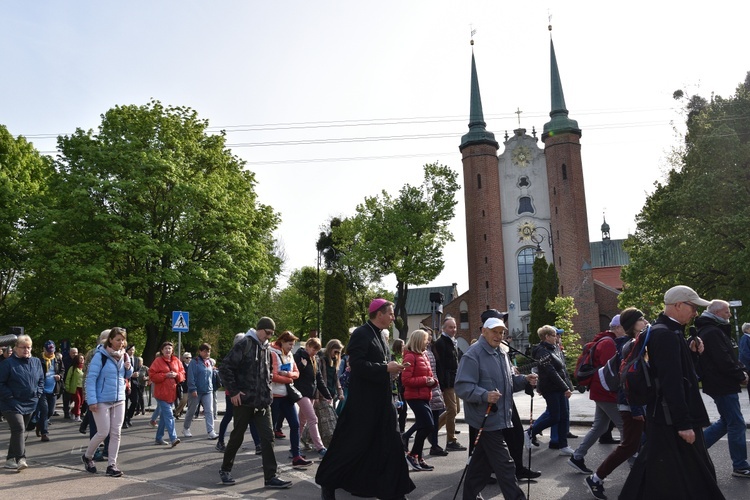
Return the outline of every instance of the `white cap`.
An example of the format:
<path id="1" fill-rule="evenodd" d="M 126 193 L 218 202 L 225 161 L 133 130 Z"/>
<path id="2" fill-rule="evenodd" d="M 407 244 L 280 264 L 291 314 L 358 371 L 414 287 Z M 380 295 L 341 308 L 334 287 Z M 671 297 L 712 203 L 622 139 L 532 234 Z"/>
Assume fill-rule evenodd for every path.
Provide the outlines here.
<path id="1" fill-rule="evenodd" d="M 493 329 L 499 326 L 500 326 L 505 329 L 507 329 L 507 328 L 504 322 L 500 319 L 492 317 L 487 319 L 484 324 L 483 327 L 489 329 Z"/>

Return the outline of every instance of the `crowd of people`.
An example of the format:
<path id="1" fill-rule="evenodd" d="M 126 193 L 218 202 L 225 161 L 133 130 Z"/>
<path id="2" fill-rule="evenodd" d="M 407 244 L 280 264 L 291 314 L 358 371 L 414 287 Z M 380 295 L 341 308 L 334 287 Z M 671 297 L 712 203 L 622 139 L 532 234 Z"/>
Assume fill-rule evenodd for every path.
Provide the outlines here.
<path id="1" fill-rule="evenodd" d="M 576 448 L 571 447 L 569 399 L 575 386 L 567 367 L 560 329 L 548 324 L 537 330 L 540 342 L 524 355 L 507 344 L 507 315 L 494 309 L 483 311 L 481 333 L 464 353 L 458 349 L 455 319 L 446 317 L 437 336 L 428 328 L 412 331 L 405 343 L 398 338 L 389 346 L 388 330 L 394 319 L 393 304 L 381 298 L 371 301 L 368 322 L 353 331 L 346 346 L 334 338 L 324 348 L 315 336 L 293 351 L 299 339 L 292 331 L 277 333 L 274 320 L 263 316 L 249 332 L 236 334 L 232 348 L 218 364 L 211 358 L 212 346 L 201 343 L 194 359 L 188 352 L 179 357 L 170 341 L 164 342 L 149 367 L 127 342 L 127 331 L 119 326 L 101 332 L 98 345 L 84 356 L 74 347 L 61 357 L 53 341 L 46 341 L 41 357 L 31 356 L 32 338 L 22 335 L 0 355 L 0 411 L 11 432 L 5 468 L 20 471 L 28 467 L 25 452 L 25 433 L 33 428 L 42 443 L 50 440 L 50 422 L 61 394 L 64 417 L 80 423 L 82 434 L 89 428 L 89 441 L 82 458 L 85 471 L 97 474 L 97 460 L 107 461 L 106 476 L 123 476 L 117 462 L 122 433 L 136 416 L 145 414 L 146 387 L 157 403 L 149 422 L 155 429 L 155 445 L 175 447 L 181 442 L 176 425 L 186 407 L 182 438 L 192 438 L 191 424 L 203 408 L 206 435 L 223 455 L 219 476 L 222 484 L 234 484 L 233 465 L 248 428 L 262 462 L 265 488 L 291 488 L 292 482 L 279 476 L 275 447 L 288 438 L 291 467 L 304 470 L 311 466 L 307 451 L 321 459 L 315 475 L 323 500 L 334 500 L 336 488 L 358 496 L 400 500 L 416 488 L 409 471 L 433 471 L 428 458 L 468 452 L 468 462 L 461 480 L 464 500 L 480 499 L 486 484 L 497 483 L 505 498 L 526 499 L 519 483 L 544 474 L 523 466 L 523 453 L 540 446 L 539 436 L 549 431 L 549 448 L 564 456 L 575 471 L 586 475 L 585 483 L 592 498 L 605 499 L 604 479 L 626 461 L 632 466 L 619 499 L 724 498 L 717 484 L 715 469 L 707 450 L 726 435 L 733 476 L 750 479 L 744 420 L 738 399 L 742 386 L 747 386 L 750 357 L 750 323 L 744 324 L 738 352 L 732 342 L 729 302 L 704 300 L 688 286 L 675 286 L 664 294 L 665 309 L 651 324 L 636 307 L 628 307 L 610 321 L 609 329 L 594 336 L 591 362 L 595 367 L 630 358 L 635 346 L 647 345 L 648 370 L 656 386 L 645 405 L 630 404 L 625 384 L 610 389 L 603 377 L 593 376 L 589 383 L 589 397 L 595 407 L 593 424 Z M 538 392 L 546 401 L 546 410 L 524 429 L 513 399 L 514 391 Z M 584 462 L 588 450 L 602 438 L 619 445 L 593 471 Z M 462 410 L 469 429 L 469 449 L 457 442 L 456 417 Z M 712 397 L 721 418 L 711 424 L 699 390 Z M 225 390 L 226 411 L 216 433 L 217 391 Z M 517 366 L 516 354 L 522 354 L 535 370 L 524 375 Z M 406 408 L 413 414 L 413 424 L 406 430 Z M 444 447 L 438 441 L 438 429 L 446 428 Z M 613 426 L 619 430 L 620 441 L 608 436 Z M 684 328 L 695 320 L 688 338 Z M 231 421 L 234 429 L 224 441 Z"/>

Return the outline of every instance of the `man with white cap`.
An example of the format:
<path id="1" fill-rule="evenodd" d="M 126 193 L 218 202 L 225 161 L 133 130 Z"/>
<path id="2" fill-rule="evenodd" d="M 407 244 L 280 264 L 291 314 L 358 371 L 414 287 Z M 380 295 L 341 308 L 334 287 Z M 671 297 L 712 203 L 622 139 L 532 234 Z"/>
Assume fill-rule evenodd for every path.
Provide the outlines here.
<path id="1" fill-rule="evenodd" d="M 464 500 L 475 500 L 487 483 L 491 472 L 495 472 L 503 496 L 507 499 L 526 499 L 517 483 L 515 466 L 504 439 L 503 429 L 512 426 L 512 393 L 524 389 L 527 383 L 536 385 L 537 375 L 513 375 L 511 364 L 505 352 L 499 348 L 507 330 L 504 321 L 494 317 L 486 320 L 479 340 L 467 350 L 460 361 L 455 383 L 456 394 L 464 401 L 465 418 L 470 427 L 470 440 L 481 430 L 482 434 L 474 449 L 467 467 L 463 495 Z"/>
<path id="2" fill-rule="evenodd" d="M 647 405 L 646 440 L 627 479 L 619 499 L 724 499 L 716 481 L 715 469 L 706 448 L 702 429 L 710 423 L 699 389 L 693 359 L 704 349 L 699 337 L 689 343 L 685 339 L 685 326 L 695 318 L 698 308 L 710 304 L 689 287 L 681 285 L 670 288 L 664 295 L 665 308 L 648 332 L 649 338 L 647 343 L 649 370 L 656 383 L 656 391 Z"/>

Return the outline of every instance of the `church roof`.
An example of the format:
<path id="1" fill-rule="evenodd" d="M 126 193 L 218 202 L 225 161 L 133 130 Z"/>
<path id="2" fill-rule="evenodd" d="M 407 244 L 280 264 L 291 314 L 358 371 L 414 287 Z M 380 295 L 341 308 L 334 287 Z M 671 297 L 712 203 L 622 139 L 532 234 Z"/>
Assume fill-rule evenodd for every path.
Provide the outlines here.
<path id="1" fill-rule="evenodd" d="M 594 268 L 617 266 L 623 266 L 629 264 L 629 257 L 623 246 L 624 239 L 617 240 L 613 240 L 590 242 L 590 248 L 592 264 Z"/>
<path id="2" fill-rule="evenodd" d="M 432 312 L 432 306 L 430 300 L 430 294 L 438 292 L 443 294 L 444 298 L 443 305 L 450 303 L 454 298 L 455 286 L 438 286 L 434 287 L 408 288 L 406 303 L 405 307 L 408 315 L 429 314 Z"/>
<path id="3" fill-rule="evenodd" d="M 573 133 L 581 136 L 582 133 L 576 121 L 569 118 L 565 102 L 563 90 L 555 53 L 553 41 L 550 38 L 551 90 L 551 109 L 550 114 L 551 120 L 544 124 L 543 131 L 542 140 L 546 140 L 547 136 L 565 133 Z"/>
<path id="4" fill-rule="evenodd" d="M 489 144 L 499 149 L 499 145 L 495 139 L 494 134 L 486 130 L 486 123 L 484 122 L 482 105 L 474 54 L 472 50 L 471 69 L 471 86 L 470 109 L 469 132 L 462 137 L 460 148 L 461 150 L 469 145 L 478 144 Z"/>

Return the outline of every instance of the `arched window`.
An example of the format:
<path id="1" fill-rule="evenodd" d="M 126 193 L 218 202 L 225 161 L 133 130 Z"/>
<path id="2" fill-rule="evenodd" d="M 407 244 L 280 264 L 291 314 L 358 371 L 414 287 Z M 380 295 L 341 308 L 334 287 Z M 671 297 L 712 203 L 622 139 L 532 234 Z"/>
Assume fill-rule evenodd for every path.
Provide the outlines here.
<path id="1" fill-rule="evenodd" d="M 532 205 L 531 198 L 527 196 L 523 196 L 519 198 L 518 214 L 529 213 L 533 214 L 534 210 Z"/>
<path id="2" fill-rule="evenodd" d="M 525 311 L 529 310 L 530 304 L 531 294 L 533 283 L 533 265 L 535 257 L 535 250 L 531 247 L 526 247 L 520 251 L 517 258 L 518 268 L 519 290 L 520 309 Z"/>
<path id="3" fill-rule="evenodd" d="M 459 327 L 462 329 L 469 329 L 469 322 L 468 305 L 466 301 L 461 301 L 459 308 Z"/>

